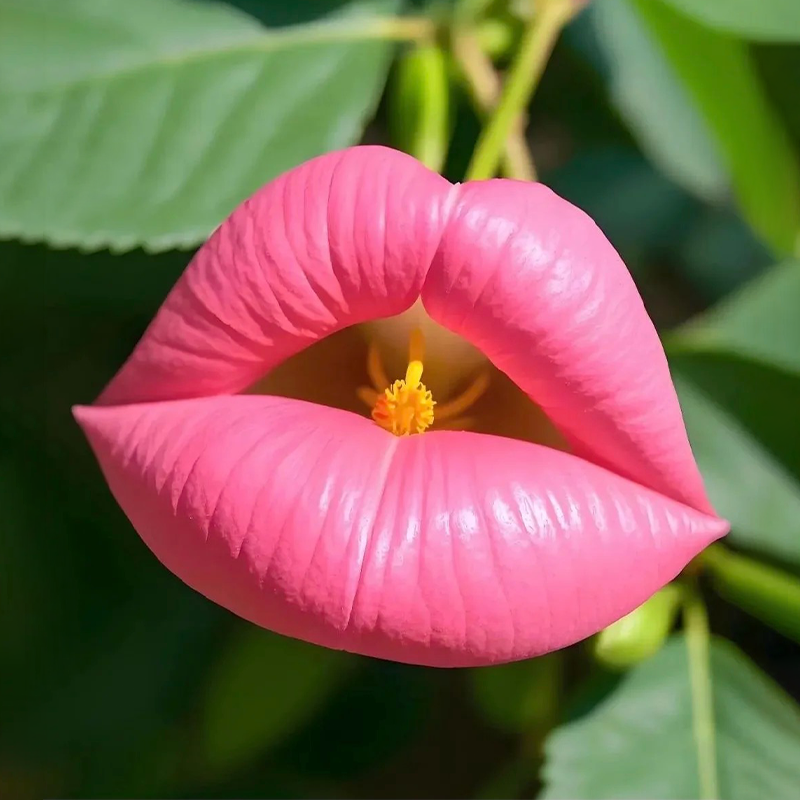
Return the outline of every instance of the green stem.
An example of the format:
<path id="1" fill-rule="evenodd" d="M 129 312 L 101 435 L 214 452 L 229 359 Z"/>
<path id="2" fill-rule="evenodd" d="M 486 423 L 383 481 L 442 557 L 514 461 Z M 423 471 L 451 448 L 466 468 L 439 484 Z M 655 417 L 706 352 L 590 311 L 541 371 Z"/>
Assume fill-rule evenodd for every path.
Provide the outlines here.
<path id="1" fill-rule="evenodd" d="M 482 50 L 475 34 L 468 30 L 458 30 L 452 35 L 451 48 L 453 57 L 462 75 L 467 88 L 479 115 L 488 118 L 497 105 L 501 86 L 500 80 L 490 60 Z M 524 117 L 520 116 L 508 132 L 504 144 L 503 172 L 508 177 L 526 181 L 533 181 L 537 179 L 535 166 L 525 138 Z"/>
<path id="2" fill-rule="evenodd" d="M 708 572 L 713 586 L 722 597 L 795 641 L 800 642 L 800 579 L 792 574 L 736 553 L 719 544 L 706 549 L 698 559 Z"/>
<path id="3" fill-rule="evenodd" d="M 367 21 L 361 26 L 353 26 L 359 36 L 356 38 L 372 38 L 397 41 L 404 41 L 419 42 L 431 40 L 436 32 L 436 23 L 428 17 L 399 17 L 375 18 Z"/>
<path id="4" fill-rule="evenodd" d="M 466 175 L 466 180 L 482 180 L 496 176 L 508 135 L 515 123 L 525 111 L 544 71 L 547 62 L 560 32 L 573 14 L 572 0 L 538 0 L 536 14 L 526 28 L 518 53 L 512 65 L 498 103 L 488 123 L 481 133 Z"/>
<path id="5" fill-rule="evenodd" d="M 493 0 L 460 0 L 456 8 L 456 12 L 457 18 L 470 23 L 488 14 Z"/>
<path id="6" fill-rule="evenodd" d="M 710 664 L 710 634 L 707 613 L 704 602 L 695 584 L 688 585 L 684 598 L 683 613 L 688 652 L 692 703 L 693 729 L 697 755 L 700 795 L 700 800 L 718 800 L 718 789 L 714 710 Z"/>

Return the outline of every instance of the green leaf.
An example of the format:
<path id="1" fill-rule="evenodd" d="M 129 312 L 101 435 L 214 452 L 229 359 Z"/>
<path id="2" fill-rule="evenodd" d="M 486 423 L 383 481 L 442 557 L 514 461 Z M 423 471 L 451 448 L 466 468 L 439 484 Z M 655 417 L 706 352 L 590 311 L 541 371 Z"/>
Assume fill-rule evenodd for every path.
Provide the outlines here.
<path id="1" fill-rule="evenodd" d="M 476 668 L 469 671 L 469 678 L 474 702 L 484 717 L 497 728 L 514 733 L 530 733 L 544 724 L 556 713 L 561 682 L 562 661 L 558 653 L 532 659 L 489 667 Z"/>
<path id="2" fill-rule="evenodd" d="M 797 101 L 797 76 L 800 72 L 800 46 L 772 43 L 768 44 L 754 45 L 752 49 L 762 81 L 768 94 L 771 105 L 775 108 L 794 143 L 796 153 L 800 148 L 800 105 Z"/>
<path id="3" fill-rule="evenodd" d="M 383 88 L 392 48 L 387 40 L 398 35 L 392 20 L 373 16 L 394 10 L 397 0 L 352 0 L 314 23 L 266 29 L 252 17 L 221 3 L 181 0 L 0 0 L 0 236 L 47 241 L 55 245 L 124 250 L 140 245 L 152 250 L 191 246 L 203 240 L 239 202 L 268 180 L 312 156 L 356 142 Z M 265 5 L 286 5 L 279 0 L 264 0 Z"/>
<path id="4" fill-rule="evenodd" d="M 438 712 L 437 705 L 442 699 L 435 677 L 436 671 L 375 659 L 360 659 L 357 668 L 347 676 L 330 700 L 314 717 L 313 723 L 307 726 L 273 755 L 291 773 L 302 775 L 306 778 L 349 781 L 355 776 L 377 769 L 399 751 L 412 747 Z"/>
<path id="5" fill-rule="evenodd" d="M 262 630 L 253 626 L 241 630 L 224 652 L 211 674 L 204 704 L 202 726 L 206 763 L 213 773 L 225 773 L 242 765 L 296 731 L 317 711 L 336 688 L 355 660 L 347 654 L 321 648 Z"/>
<path id="6" fill-rule="evenodd" d="M 631 0 L 704 118 L 728 172 L 742 213 L 752 227 L 776 253 L 792 253 L 800 241 L 800 182 L 797 163 L 787 135 L 768 103 L 747 46 L 741 41 L 706 28 L 672 9 L 659 0 Z"/>
<path id="7" fill-rule="evenodd" d="M 800 375 L 800 261 L 788 261 L 773 268 L 718 305 L 710 312 L 682 330 L 679 339 L 682 347 L 700 350 L 722 350 L 743 355 Z"/>
<path id="8" fill-rule="evenodd" d="M 539 759 L 526 750 L 520 755 L 515 755 L 512 759 L 505 763 L 487 780 L 480 785 L 472 796 L 474 800 L 497 800 L 497 798 L 507 798 L 528 797 L 527 788 L 535 783 L 540 767 Z"/>
<path id="9" fill-rule="evenodd" d="M 708 126 L 696 107 L 686 88 L 681 84 L 651 33 L 627 0 L 605 0 L 588 6 L 586 13 L 592 23 L 597 41 L 605 60 L 612 102 L 627 123 L 643 151 L 665 174 L 694 193 L 709 200 L 722 200 L 727 192 L 729 180 Z"/>
<path id="10" fill-rule="evenodd" d="M 683 637 L 676 637 L 654 657 L 627 674 L 614 693 L 584 717 L 555 730 L 546 744 L 545 789 L 543 799 L 604 800 L 645 797 L 654 800 L 691 800 L 699 797 L 697 758 L 693 736 L 692 705 L 687 649 Z M 800 781 L 800 710 L 790 698 L 729 642 L 712 639 L 710 664 L 717 752 L 717 771 L 721 800 L 750 800 L 755 797 L 768 797 L 772 800 L 794 800 Z"/>
<path id="11" fill-rule="evenodd" d="M 662 252 L 683 237 L 697 215 L 697 203 L 654 167 L 652 163 L 633 149 L 611 148 L 584 148 L 559 169 L 548 174 L 547 184 L 555 191 L 588 213 L 618 250 L 635 277 L 642 278 L 646 270 L 653 268 L 652 259 L 642 256 L 654 251 Z M 648 281 L 640 281 L 644 289 Z M 613 203 L 608 202 L 609 197 L 615 198 Z"/>
<path id="12" fill-rule="evenodd" d="M 800 481 L 800 427 L 794 423 L 797 412 L 797 399 L 800 395 L 800 373 L 790 373 L 767 364 L 721 350 L 703 352 L 681 351 L 677 354 L 671 349 L 673 367 L 676 373 L 699 389 L 711 402 L 720 407 L 777 462 L 791 474 L 795 480 Z"/>
<path id="13" fill-rule="evenodd" d="M 732 523 L 730 539 L 750 549 L 766 553 L 789 563 L 800 565 L 800 483 L 761 442 L 757 439 L 730 413 L 689 380 L 683 377 L 678 363 L 675 369 L 675 380 L 690 440 L 712 501 L 719 513 Z M 753 387 L 741 386 L 743 392 Z"/>
<path id="14" fill-rule="evenodd" d="M 699 22 L 714 28 L 740 35 L 745 39 L 783 41 L 800 41 L 800 4 L 795 0 L 665 0 L 671 5 Z"/>
<path id="15" fill-rule="evenodd" d="M 691 219 L 678 237 L 672 240 L 676 251 L 674 265 L 678 279 L 686 282 L 688 288 L 702 301 L 713 303 L 728 295 L 760 274 L 773 264 L 773 259 L 769 251 L 760 240 L 756 238 L 752 230 L 730 206 L 707 206 L 696 209 Z"/>
<path id="16" fill-rule="evenodd" d="M 793 564 L 800 564 L 800 429 L 797 425 L 797 398 L 800 394 L 800 264 L 788 261 L 764 274 L 673 336 L 667 345 L 691 441 L 712 499 L 721 514 L 731 520 L 733 541 Z"/>
<path id="17" fill-rule="evenodd" d="M 10 682 L 8 676 L 12 668 L 28 670 L 24 660 L 30 657 L 31 646 L 40 642 L 48 633 L 46 627 L 48 606 L 46 565 L 42 564 L 35 547 L 27 534 L 30 527 L 42 523 L 42 509 L 33 500 L 33 496 L 22 477 L 8 442 L 3 439 L 0 460 L 0 514 L 3 520 L 0 538 L 0 562 L 4 564 L 5 579 L 4 592 L 8 609 L 25 609 L 25 613 L 3 613 L 0 617 L 0 679 L 7 688 Z M 0 711 L 7 717 L 6 704 L 11 698 L 6 691 L 0 703 Z"/>
<path id="18" fill-rule="evenodd" d="M 77 657 L 63 654 L 64 644 L 51 638 L 49 660 L 32 675 L 27 667 L 27 686 L 21 677 L 12 684 L 15 692 L 25 692 L 19 709 L 9 722 L 14 723 L 13 748 L 38 752 L 55 759 L 68 748 L 79 748 L 96 756 L 92 760 L 92 768 L 123 750 L 130 756 L 130 751 L 190 707 L 196 687 L 196 678 L 210 658 L 221 612 L 195 593 L 175 582 L 149 583 L 150 597 L 130 598 L 124 609 L 117 608 L 100 630 L 89 632 L 68 645 L 77 649 Z M 35 653 L 37 662 L 49 657 Z"/>
<path id="19" fill-rule="evenodd" d="M 742 423 L 745 428 L 800 480 L 800 428 L 795 423 L 800 383 L 800 322 L 797 311 L 800 306 L 800 262 L 792 261 L 773 268 L 673 335 L 669 343 L 669 350 L 681 372 Z"/>

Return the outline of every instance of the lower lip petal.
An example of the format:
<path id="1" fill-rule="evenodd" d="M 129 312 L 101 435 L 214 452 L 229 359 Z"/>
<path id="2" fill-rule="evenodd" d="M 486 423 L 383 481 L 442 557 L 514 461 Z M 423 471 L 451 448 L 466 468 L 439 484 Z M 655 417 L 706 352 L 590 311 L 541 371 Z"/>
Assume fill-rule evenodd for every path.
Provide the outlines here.
<path id="1" fill-rule="evenodd" d="M 726 523 L 569 454 L 518 441 L 461 432 L 438 432 L 397 439 L 361 417 L 340 410 L 269 396 L 224 396 L 133 405 L 75 408 L 75 414 L 92 445 L 114 495 L 145 542 L 168 568 L 193 588 L 237 614 L 268 629 L 331 647 L 399 661 L 438 666 L 483 665 L 534 656 L 584 639 L 632 610 L 677 574 L 697 553 L 728 530 Z"/>

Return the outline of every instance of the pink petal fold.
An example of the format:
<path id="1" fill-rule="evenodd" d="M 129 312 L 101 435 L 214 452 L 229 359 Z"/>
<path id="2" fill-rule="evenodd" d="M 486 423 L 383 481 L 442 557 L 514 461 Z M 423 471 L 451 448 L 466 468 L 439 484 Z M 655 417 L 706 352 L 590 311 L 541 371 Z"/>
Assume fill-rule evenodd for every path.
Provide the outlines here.
<path id="1" fill-rule="evenodd" d="M 268 396 L 236 396 L 76 410 L 115 496 L 156 556 L 192 587 L 241 616 L 270 629 L 327 646 L 395 660 L 439 666 L 469 666 L 529 657 L 576 642 L 620 617 L 676 575 L 694 554 L 723 533 L 726 524 L 567 453 L 514 440 L 460 432 L 435 432 L 399 439 L 351 412 Z"/>
<path id="2" fill-rule="evenodd" d="M 200 249 L 163 304 L 137 348 L 97 401 L 109 405 L 240 392 L 287 358 L 337 330 L 368 320 L 398 314 L 410 307 L 417 298 L 440 238 L 452 186 L 408 156 L 383 147 L 355 148 L 314 159 L 271 182 L 242 204 Z"/>
<path id="3" fill-rule="evenodd" d="M 259 625 L 321 644 L 401 661 L 445 666 L 490 663 L 535 655 L 582 639 L 636 607 L 728 527 L 710 508 L 689 444 L 661 345 L 623 262 L 590 218 L 542 186 L 499 180 L 454 187 L 407 156 L 382 147 L 360 147 L 320 157 L 276 179 L 239 207 L 198 252 L 130 357 L 93 407 L 75 409 L 113 492 L 143 539 L 170 569 L 203 594 Z M 359 322 L 401 313 L 421 297 L 431 317 L 475 344 L 545 410 L 573 446 L 573 456 L 518 441 L 456 432 L 399 439 L 348 412 L 278 398 L 235 396 L 287 358 L 331 333 Z"/>
<path id="4" fill-rule="evenodd" d="M 436 321 L 465 337 L 481 350 L 547 413 L 577 454 L 704 511 L 713 513 L 691 452 L 663 348 L 626 266 L 594 222 L 586 214 L 541 184 L 496 180 L 462 186 L 451 212 L 421 295 L 427 311 Z"/>

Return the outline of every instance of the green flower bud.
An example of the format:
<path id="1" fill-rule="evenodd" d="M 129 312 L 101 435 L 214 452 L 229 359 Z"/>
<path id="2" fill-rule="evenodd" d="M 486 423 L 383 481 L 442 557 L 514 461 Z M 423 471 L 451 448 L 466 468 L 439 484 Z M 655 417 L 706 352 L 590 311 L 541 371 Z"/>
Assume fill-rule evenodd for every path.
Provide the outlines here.
<path id="1" fill-rule="evenodd" d="M 562 680 L 562 658 L 560 653 L 552 653 L 541 657 L 494 666 L 475 668 L 468 672 L 472 691 L 472 697 L 477 709 L 492 726 L 511 733 L 531 733 L 551 726 L 557 713 Z"/>
<path id="2" fill-rule="evenodd" d="M 681 590 L 677 585 L 669 584 L 636 609 L 599 633 L 595 639 L 593 650 L 595 658 L 601 663 L 614 669 L 625 669 L 635 665 L 656 654 L 662 647 L 674 623 L 681 597 Z"/>
<path id="3" fill-rule="evenodd" d="M 477 28 L 477 36 L 481 49 L 494 61 L 500 61 L 509 57 L 517 43 L 522 27 L 518 20 L 509 17 L 505 18 L 493 18 L 482 21 Z"/>
<path id="4" fill-rule="evenodd" d="M 411 49 L 399 59 L 390 92 L 388 113 L 391 142 L 397 147 L 412 155 L 432 170 L 441 172 L 446 158 L 450 136 L 450 95 L 449 74 L 447 57 L 440 47 L 429 43 Z"/>

